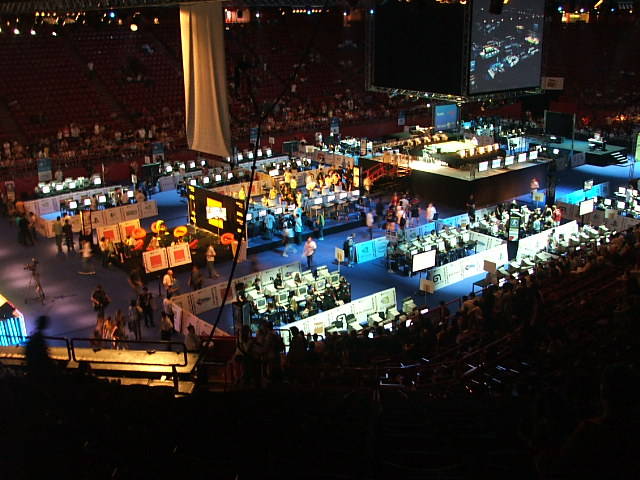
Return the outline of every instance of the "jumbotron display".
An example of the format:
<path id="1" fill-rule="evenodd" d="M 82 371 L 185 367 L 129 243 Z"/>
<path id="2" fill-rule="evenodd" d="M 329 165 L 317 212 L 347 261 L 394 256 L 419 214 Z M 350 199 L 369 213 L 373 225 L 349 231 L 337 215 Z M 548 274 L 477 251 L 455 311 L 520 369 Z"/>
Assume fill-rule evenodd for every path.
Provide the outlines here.
<path id="1" fill-rule="evenodd" d="M 540 83 L 544 14 L 544 0 L 511 0 L 503 6 L 502 13 L 494 14 L 489 11 L 491 0 L 473 0 L 472 16 L 469 81 L 469 91 L 470 95 L 538 87 Z"/>
<path id="2" fill-rule="evenodd" d="M 244 235 L 244 202 L 200 187 L 189 185 L 187 189 L 188 195 L 188 213 L 191 224 L 215 234 L 220 235 L 228 233 L 233 234 L 234 238 L 237 240 Z"/>

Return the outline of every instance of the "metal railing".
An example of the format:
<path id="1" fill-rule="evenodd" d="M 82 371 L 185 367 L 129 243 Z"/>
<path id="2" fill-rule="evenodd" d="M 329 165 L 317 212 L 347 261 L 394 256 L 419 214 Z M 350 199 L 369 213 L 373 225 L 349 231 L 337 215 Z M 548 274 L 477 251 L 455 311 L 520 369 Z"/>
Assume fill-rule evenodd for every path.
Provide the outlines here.
<path id="1" fill-rule="evenodd" d="M 97 339 L 89 338 L 74 338 L 70 340 L 70 349 L 72 358 L 76 362 L 83 362 L 120 365 L 152 366 L 167 367 L 184 367 L 188 365 L 188 359 L 186 347 L 183 342 L 163 341 L 112 340 Z M 102 358 L 98 357 L 98 352 L 103 352 L 108 351 L 128 352 L 126 351 L 139 352 L 144 351 L 150 359 L 158 353 L 174 353 L 180 356 L 181 361 L 179 362 L 168 360 L 163 362 L 145 361 L 134 361 L 130 359 Z M 77 350 L 81 348 L 94 352 L 95 355 L 81 356 Z M 144 349 L 130 349 L 126 348 L 118 349 L 118 347 L 136 346 L 138 345 L 144 345 Z M 77 346 L 81 341 L 89 344 L 85 347 Z M 177 351 L 173 350 L 174 345 L 181 348 Z M 104 348 L 105 345 L 113 346 L 115 348 Z"/>

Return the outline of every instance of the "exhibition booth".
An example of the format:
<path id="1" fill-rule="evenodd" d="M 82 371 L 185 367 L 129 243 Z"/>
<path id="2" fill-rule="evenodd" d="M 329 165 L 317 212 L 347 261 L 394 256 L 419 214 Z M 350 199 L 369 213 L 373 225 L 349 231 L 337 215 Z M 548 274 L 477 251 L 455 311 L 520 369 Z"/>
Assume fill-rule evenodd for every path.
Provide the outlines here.
<path id="1" fill-rule="evenodd" d="M 26 328 L 24 316 L 9 300 L 0 293 L 0 347 L 22 344 L 25 341 L 28 334 Z"/>

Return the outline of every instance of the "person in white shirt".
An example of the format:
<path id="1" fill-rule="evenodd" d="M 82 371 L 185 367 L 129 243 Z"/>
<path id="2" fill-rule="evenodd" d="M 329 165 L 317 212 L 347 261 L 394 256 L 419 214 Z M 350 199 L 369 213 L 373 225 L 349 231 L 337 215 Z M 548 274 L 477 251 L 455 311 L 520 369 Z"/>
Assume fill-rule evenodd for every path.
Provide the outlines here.
<path id="1" fill-rule="evenodd" d="M 429 203 L 426 210 L 426 218 L 427 222 L 433 222 L 435 218 L 437 212 L 436 208 L 433 203 Z"/>
<path id="2" fill-rule="evenodd" d="M 303 255 L 307 260 L 307 268 L 310 269 L 312 264 L 313 256 L 317 248 L 317 244 L 310 235 L 304 245 L 303 251 Z"/>
<path id="3" fill-rule="evenodd" d="M 165 289 L 167 299 L 177 292 L 177 282 L 172 270 L 170 268 L 166 273 L 163 278 L 163 285 Z"/>
<path id="4" fill-rule="evenodd" d="M 370 209 L 366 214 L 366 225 L 369 233 L 370 239 L 370 240 L 373 239 L 373 229 L 375 221 L 374 222 L 374 217 L 373 213 Z"/>
<path id="5" fill-rule="evenodd" d="M 220 277 L 215 268 L 216 251 L 213 246 L 214 245 L 210 243 L 206 251 L 206 255 L 207 269 L 209 274 L 209 278 L 213 278 L 213 274 L 216 277 Z"/>

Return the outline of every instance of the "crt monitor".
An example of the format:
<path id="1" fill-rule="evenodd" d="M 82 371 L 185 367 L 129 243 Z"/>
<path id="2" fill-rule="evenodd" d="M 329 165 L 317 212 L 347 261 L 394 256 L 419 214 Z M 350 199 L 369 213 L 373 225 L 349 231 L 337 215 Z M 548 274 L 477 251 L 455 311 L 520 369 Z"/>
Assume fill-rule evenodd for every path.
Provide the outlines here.
<path id="1" fill-rule="evenodd" d="M 518 154 L 518 163 L 526 162 L 527 158 L 527 153 L 525 152 Z"/>
<path id="2" fill-rule="evenodd" d="M 91 204 L 91 199 L 87 198 L 86 197 L 83 201 L 83 205 L 86 206 L 90 206 Z"/>
<path id="3" fill-rule="evenodd" d="M 222 176 L 220 174 L 216 174 L 215 176 L 215 180 L 216 182 L 220 182 L 222 180 Z"/>
<path id="4" fill-rule="evenodd" d="M 491 167 L 494 168 L 500 168 L 501 166 L 501 158 L 498 157 L 498 158 L 492 160 L 492 164 Z"/>
<path id="5" fill-rule="evenodd" d="M 77 201 L 70 201 L 69 204 L 69 209 L 73 210 L 78 208 L 78 206 Z"/>
<path id="6" fill-rule="evenodd" d="M 612 200 L 609 198 L 605 198 L 603 202 L 605 206 L 611 206 L 612 204 Z"/>
<path id="7" fill-rule="evenodd" d="M 203 177 L 203 184 L 206 185 L 210 183 L 210 178 L 208 177 Z"/>
<path id="8" fill-rule="evenodd" d="M 335 284 L 339 283 L 340 279 L 340 274 L 338 273 L 332 273 L 330 277 L 330 282 L 331 284 Z"/>
<path id="9" fill-rule="evenodd" d="M 478 162 L 478 171 L 482 172 L 487 171 L 489 162 L 488 161 Z"/>
<path id="10" fill-rule="evenodd" d="M 134 194 L 133 190 L 128 190 L 127 193 L 127 197 L 130 199 L 134 197 Z"/>
<path id="11" fill-rule="evenodd" d="M 267 212 L 267 210 L 260 210 L 259 215 L 259 217 L 262 217 L 266 216 Z"/>
<path id="12" fill-rule="evenodd" d="M 420 272 L 430 268 L 434 267 L 436 263 L 436 250 L 431 250 L 417 254 L 412 257 L 412 272 Z"/>
<path id="13" fill-rule="evenodd" d="M 283 208 L 281 207 L 277 207 L 275 210 L 275 214 L 282 214 L 283 210 Z"/>
<path id="14" fill-rule="evenodd" d="M 315 286 L 316 290 L 322 290 L 324 289 L 326 285 L 326 281 L 323 279 L 319 280 L 318 279 L 315 283 Z"/>
<path id="15" fill-rule="evenodd" d="M 619 187 L 617 193 L 620 194 L 624 195 L 626 192 L 626 188 L 624 187 Z"/>
<path id="16" fill-rule="evenodd" d="M 307 291 L 307 287 L 305 286 L 298 286 L 296 290 L 296 295 L 299 296 L 306 295 Z"/>
<path id="17" fill-rule="evenodd" d="M 531 150 L 533 151 L 529 152 L 529 159 L 532 160 L 537 160 L 538 158 L 538 150 Z"/>
<path id="18" fill-rule="evenodd" d="M 586 215 L 593 212 L 594 208 L 594 199 L 590 199 L 580 202 L 579 207 L 579 216 Z"/>
<path id="19" fill-rule="evenodd" d="M 65 186 L 61 183 L 55 185 L 57 186 L 55 187 L 56 191 L 62 191 L 64 187 Z"/>
<path id="20" fill-rule="evenodd" d="M 279 303 L 283 303 L 287 301 L 288 299 L 288 292 L 286 291 L 284 292 L 279 292 L 277 295 L 278 298 L 277 299 Z"/>
<path id="21" fill-rule="evenodd" d="M 246 215 L 246 219 L 247 221 L 251 221 L 253 217 L 254 216 L 250 213 L 247 213 Z"/>
<path id="22" fill-rule="evenodd" d="M 258 309 L 263 308 L 266 306 L 266 299 L 263 297 L 259 298 L 256 303 Z"/>
<path id="23" fill-rule="evenodd" d="M 192 169 L 196 168 L 196 166 L 195 161 L 190 161 L 189 164 L 189 168 Z"/>
<path id="24" fill-rule="evenodd" d="M 99 195 L 98 200 L 99 203 L 106 203 L 106 196 L 104 195 Z"/>
<path id="25" fill-rule="evenodd" d="M 322 204 L 322 197 L 318 197 L 314 199 L 314 203 L 315 205 L 319 205 Z"/>
<path id="26" fill-rule="evenodd" d="M 50 193 L 51 190 L 49 186 L 47 185 L 46 185 L 42 187 L 42 193 L 44 194 L 46 194 Z"/>
<path id="27" fill-rule="evenodd" d="M 618 201 L 617 204 L 617 209 L 623 210 L 624 208 L 625 210 L 626 205 L 624 201 Z"/>

